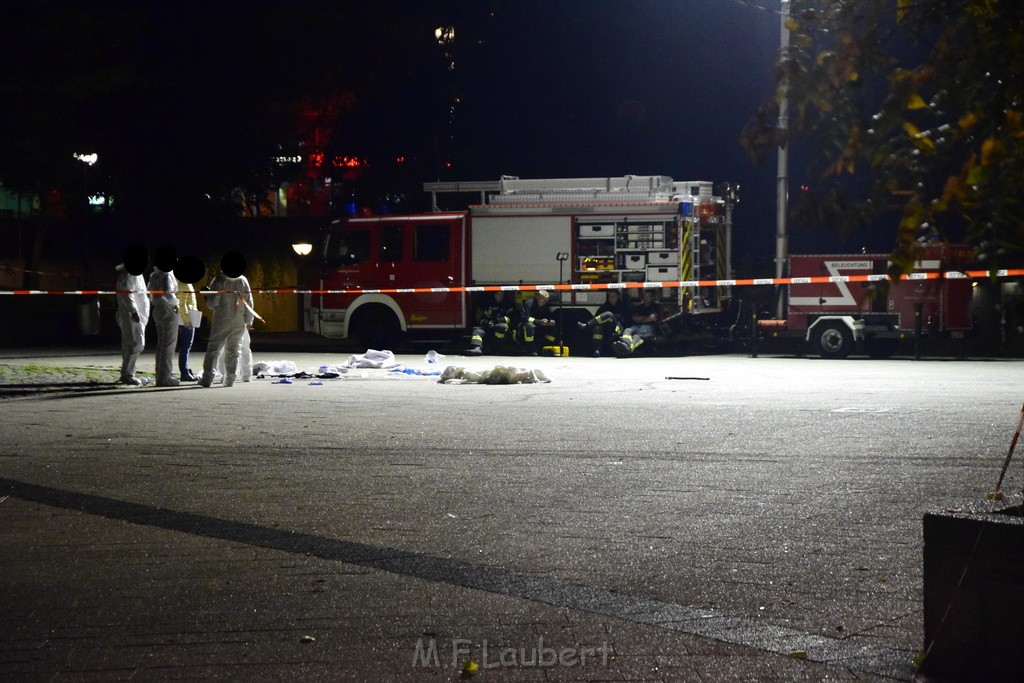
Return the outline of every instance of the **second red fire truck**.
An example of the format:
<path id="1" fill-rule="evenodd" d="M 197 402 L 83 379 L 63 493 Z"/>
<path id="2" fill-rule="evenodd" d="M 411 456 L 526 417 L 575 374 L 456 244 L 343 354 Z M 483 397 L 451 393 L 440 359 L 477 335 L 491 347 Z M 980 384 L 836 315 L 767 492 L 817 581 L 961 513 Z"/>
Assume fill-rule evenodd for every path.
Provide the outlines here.
<path id="1" fill-rule="evenodd" d="M 962 337 L 972 328 L 971 310 L 972 284 L 968 278 L 959 276 L 971 266 L 972 250 L 964 245 L 933 244 L 919 246 L 913 274 L 897 282 L 886 279 L 892 261 L 888 254 L 791 255 L 790 263 L 792 283 L 789 287 L 786 318 L 757 320 L 758 330 L 762 337 L 793 337 L 806 341 L 810 350 L 825 358 L 845 358 L 859 346 L 872 358 L 887 358 L 895 353 L 902 338 L 920 334 Z"/>

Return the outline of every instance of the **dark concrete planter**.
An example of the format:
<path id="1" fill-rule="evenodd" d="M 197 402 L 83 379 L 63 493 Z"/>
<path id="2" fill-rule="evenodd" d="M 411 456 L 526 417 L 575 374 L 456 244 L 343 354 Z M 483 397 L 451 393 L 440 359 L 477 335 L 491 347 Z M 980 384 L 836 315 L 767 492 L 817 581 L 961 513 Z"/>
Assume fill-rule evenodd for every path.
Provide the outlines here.
<path id="1" fill-rule="evenodd" d="M 931 647 L 922 665 L 922 672 L 954 680 L 1024 680 L 1024 506 L 1010 507 L 989 504 L 939 513 L 926 513 L 923 522 L 924 544 L 923 569 L 925 648 Z"/>

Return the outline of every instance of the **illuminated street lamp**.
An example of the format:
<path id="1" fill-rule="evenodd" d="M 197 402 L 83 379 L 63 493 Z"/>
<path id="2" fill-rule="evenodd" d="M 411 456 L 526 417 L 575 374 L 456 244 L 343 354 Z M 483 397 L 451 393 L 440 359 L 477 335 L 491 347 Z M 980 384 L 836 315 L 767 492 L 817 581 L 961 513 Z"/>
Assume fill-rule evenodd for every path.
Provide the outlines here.
<path id="1" fill-rule="evenodd" d="M 294 252 L 299 258 L 296 263 L 296 277 L 299 288 L 303 287 L 306 280 L 306 273 L 308 262 L 304 259 L 312 253 L 313 245 L 308 242 L 296 242 L 291 245 Z M 306 304 L 310 301 L 308 293 L 298 292 L 298 323 L 297 328 L 299 332 L 304 331 L 305 327 L 305 316 Z"/>

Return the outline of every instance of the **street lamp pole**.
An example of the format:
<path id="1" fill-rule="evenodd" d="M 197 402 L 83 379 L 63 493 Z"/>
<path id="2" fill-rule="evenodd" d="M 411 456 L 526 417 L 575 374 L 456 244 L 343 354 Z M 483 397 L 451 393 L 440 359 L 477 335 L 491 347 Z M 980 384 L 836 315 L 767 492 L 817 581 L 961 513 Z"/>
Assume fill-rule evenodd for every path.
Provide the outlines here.
<path id="1" fill-rule="evenodd" d="M 788 141 L 783 138 L 778 148 L 777 175 L 777 231 L 776 235 L 775 278 L 785 278 L 788 268 L 787 206 L 788 202 Z M 780 27 L 780 55 L 784 61 L 787 57 L 790 37 L 787 25 L 790 17 L 790 0 L 781 0 Z M 780 104 L 778 124 L 778 131 L 780 138 L 784 137 L 788 129 L 788 80 L 783 72 L 780 88 Z M 776 318 L 781 319 L 785 316 L 785 295 L 789 289 L 780 289 L 777 304 Z"/>
<path id="2" fill-rule="evenodd" d="M 559 299 L 560 303 L 558 320 L 559 344 L 559 357 L 563 357 L 563 328 L 564 306 L 561 305 L 562 299 L 562 291 L 559 291 Z M 568 252 L 558 252 L 556 258 L 559 263 L 559 283 L 561 286 L 563 279 L 563 265 L 569 257 Z"/>

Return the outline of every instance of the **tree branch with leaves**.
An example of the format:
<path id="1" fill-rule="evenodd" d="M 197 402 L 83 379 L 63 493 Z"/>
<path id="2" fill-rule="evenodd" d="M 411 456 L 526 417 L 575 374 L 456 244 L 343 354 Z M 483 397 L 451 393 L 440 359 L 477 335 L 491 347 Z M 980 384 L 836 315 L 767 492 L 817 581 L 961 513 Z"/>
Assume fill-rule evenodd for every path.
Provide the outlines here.
<path id="1" fill-rule="evenodd" d="M 776 92 L 751 119 L 740 142 L 757 163 L 781 145 L 790 145 L 799 138 L 815 137 L 819 150 L 812 170 L 824 185 L 814 217 L 848 230 L 863 226 L 899 202 L 900 215 L 894 222 L 894 271 L 907 273 L 913 266 L 917 244 L 938 238 L 972 243 L 982 264 L 995 268 L 1022 262 L 1024 254 L 1024 2 L 1008 0 L 793 0 L 789 22 L 790 46 L 781 53 L 775 70 Z M 781 97 L 789 97 L 790 124 L 786 131 L 776 128 Z"/>

